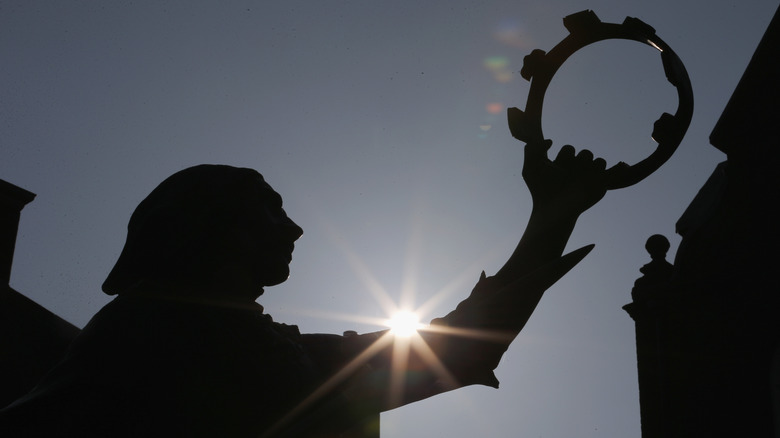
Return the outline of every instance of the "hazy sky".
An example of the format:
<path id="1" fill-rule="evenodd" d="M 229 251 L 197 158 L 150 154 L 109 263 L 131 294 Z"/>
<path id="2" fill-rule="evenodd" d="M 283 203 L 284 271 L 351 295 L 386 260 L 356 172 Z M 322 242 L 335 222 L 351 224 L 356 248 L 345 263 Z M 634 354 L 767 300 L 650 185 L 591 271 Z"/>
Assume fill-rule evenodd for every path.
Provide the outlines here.
<path id="1" fill-rule="evenodd" d="M 409 1 L 129 2 L 91 1 L 0 1 L 0 177 L 39 195 L 23 211 L 11 281 L 13 287 L 79 327 L 109 300 L 99 288 L 123 246 L 127 221 L 138 202 L 167 175 L 198 163 L 220 163 L 257 168 L 284 197 L 286 210 L 306 231 L 297 245 L 289 282 L 271 289 L 259 300 L 276 320 L 298 324 L 303 332 L 373 331 L 380 328 L 363 320 L 387 314 L 368 284 L 378 284 L 398 303 L 404 293 L 413 307 L 434 300 L 424 320 L 445 314 L 467 295 L 482 269 L 494 273 L 514 248 L 530 212 L 530 198 L 520 176 L 523 145 L 510 137 L 504 115 L 506 106 L 524 106 L 529 84 L 519 76 L 523 56 L 535 48 L 549 50 L 566 35 L 561 18 L 584 9 L 593 9 L 603 21 L 618 22 L 631 15 L 649 23 L 687 64 L 697 105 L 688 135 L 668 164 L 638 186 L 611 193 L 581 219 L 568 248 L 596 243 L 595 250 L 547 294 L 497 370 L 500 390 L 472 386 L 382 415 L 382 437 L 640 437 L 633 320 L 623 311 L 639 268 L 650 260 L 643 248 L 646 237 L 659 232 L 670 238 L 673 253 L 679 243 L 673 225 L 724 154 L 708 145 L 709 135 L 777 7 L 777 0 L 509 1 Z M 611 41 L 588 47 L 567 62 L 550 87 L 544 117 L 545 134 L 555 142 L 554 151 L 566 142 L 591 149 L 611 163 L 638 161 L 655 149 L 649 135 L 659 114 L 677 109 L 675 89 L 665 81 L 658 52 L 639 43 Z"/>

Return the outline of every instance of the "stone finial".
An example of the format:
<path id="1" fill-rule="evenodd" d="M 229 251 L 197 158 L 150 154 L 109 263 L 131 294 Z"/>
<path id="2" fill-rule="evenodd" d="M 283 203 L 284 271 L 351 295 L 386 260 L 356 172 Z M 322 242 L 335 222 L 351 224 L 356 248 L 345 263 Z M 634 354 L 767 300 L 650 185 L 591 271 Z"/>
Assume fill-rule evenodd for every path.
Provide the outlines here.
<path id="1" fill-rule="evenodd" d="M 656 299 L 660 298 L 658 294 L 664 292 L 672 276 L 674 268 L 672 264 L 666 261 L 666 255 L 670 247 L 670 243 L 666 237 L 660 234 L 656 234 L 647 239 L 645 247 L 651 257 L 651 261 L 640 268 L 640 272 L 644 275 L 636 280 L 632 293 L 633 301 L 644 301 L 650 299 Z"/>
<path id="2" fill-rule="evenodd" d="M 645 245 L 645 249 L 647 250 L 651 257 L 652 261 L 665 261 L 666 255 L 670 247 L 670 243 L 666 237 L 659 234 L 655 234 L 649 237 Z"/>

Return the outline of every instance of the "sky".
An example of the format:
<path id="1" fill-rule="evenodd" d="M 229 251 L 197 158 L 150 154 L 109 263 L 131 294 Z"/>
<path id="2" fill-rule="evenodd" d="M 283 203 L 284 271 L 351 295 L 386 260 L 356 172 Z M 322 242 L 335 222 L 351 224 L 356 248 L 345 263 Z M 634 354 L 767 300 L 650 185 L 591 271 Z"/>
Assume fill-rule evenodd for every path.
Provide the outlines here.
<path id="1" fill-rule="evenodd" d="M 567 249 L 595 243 L 595 250 L 548 292 L 496 371 L 501 388 L 468 387 L 382 414 L 382 437 L 640 437 L 640 425 L 633 321 L 623 310 L 641 266 L 650 261 L 643 244 L 651 234 L 664 234 L 671 240 L 670 262 L 679 243 L 674 224 L 724 155 L 709 144 L 708 137 L 778 5 L 776 0 L 727 1 L 667 0 L 394 1 L 225 1 L 88 2 L 0 1 L 0 177 L 38 195 L 22 212 L 10 286 L 81 328 L 109 299 L 99 288 L 123 247 L 127 221 L 135 206 L 165 177 L 192 164 L 217 163 L 256 168 L 285 199 L 285 210 L 306 232 L 296 245 L 290 280 L 266 291 L 259 301 L 277 321 L 297 324 L 303 332 L 374 331 L 383 328 L 370 322 L 389 311 L 375 291 L 380 288 L 398 305 L 425 309 L 424 321 L 445 314 L 467 295 L 482 269 L 494 274 L 514 249 L 531 211 L 530 197 L 521 178 L 522 144 L 510 137 L 505 118 L 506 106 L 524 107 L 529 85 L 519 74 L 523 57 L 536 48 L 548 50 L 567 35 L 562 17 L 589 8 L 605 22 L 620 22 L 629 15 L 651 24 L 686 64 L 693 86 L 696 107 L 688 134 L 669 163 L 638 185 L 610 193 L 580 219 Z M 608 41 L 583 49 L 566 62 L 548 89 L 543 120 L 545 135 L 554 141 L 553 154 L 563 143 L 590 149 L 610 163 L 636 162 L 653 152 L 652 123 L 663 113 L 676 111 L 676 90 L 665 80 L 658 51 L 636 42 Z"/>

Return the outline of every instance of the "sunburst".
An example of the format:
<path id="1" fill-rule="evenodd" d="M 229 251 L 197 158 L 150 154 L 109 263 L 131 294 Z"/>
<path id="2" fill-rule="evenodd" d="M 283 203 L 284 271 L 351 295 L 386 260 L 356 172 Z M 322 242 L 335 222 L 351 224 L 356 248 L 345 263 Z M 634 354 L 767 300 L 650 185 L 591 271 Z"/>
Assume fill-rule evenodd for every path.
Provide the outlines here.
<path id="1" fill-rule="evenodd" d="M 462 273 L 420 305 L 415 307 L 416 273 L 420 253 L 418 245 L 421 240 L 419 232 L 412 232 L 410 250 L 406 258 L 402 287 L 397 302 L 374 276 L 368 267 L 343 239 L 338 238 L 339 234 L 331 230 L 331 236 L 341 250 L 352 269 L 386 314 L 387 318 L 376 318 L 347 314 L 299 309 L 295 313 L 321 318 L 371 324 L 386 329 L 373 343 L 335 374 L 317 388 L 263 436 L 271 436 L 288 425 L 313 404 L 327 396 L 337 387 L 349 379 L 368 362 L 384 351 L 390 351 L 388 387 L 383 391 L 385 409 L 390 409 L 404 404 L 409 362 L 413 356 L 434 374 L 439 388 L 445 391 L 459 387 L 459 383 L 421 334 L 428 332 L 438 332 L 460 337 L 475 338 L 496 341 L 498 336 L 495 332 L 438 326 L 427 326 L 421 323 L 442 301 L 457 291 L 462 292 L 473 279 L 469 273 L 479 272 L 477 266 L 492 257 L 480 257 L 471 269 L 464 269 Z M 361 394 L 351 394 L 351 398 L 359 398 Z"/>
<path id="2" fill-rule="evenodd" d="M 413 311 L 407 310 L 401 310 L 390 316 L 390 317 L 386 322 L 386 324 L 392 334 L 397 337 L 410 337 L 416 333 L 420 329 L 424 327 L 420 321 L 420 317 Z"/>

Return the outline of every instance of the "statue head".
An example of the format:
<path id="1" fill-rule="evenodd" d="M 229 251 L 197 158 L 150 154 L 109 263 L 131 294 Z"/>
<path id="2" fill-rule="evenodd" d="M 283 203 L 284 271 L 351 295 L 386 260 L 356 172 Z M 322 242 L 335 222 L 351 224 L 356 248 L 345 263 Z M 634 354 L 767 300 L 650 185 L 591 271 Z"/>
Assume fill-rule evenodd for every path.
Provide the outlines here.
<path id="1" fill-rule="evenodd" d="M 288 278 L 293 244 L 302 234 L 302 229 L 288 218 L 282 207 L 282 199 L 256 170 L 220 165 L 199 165 L 178 172 L 165 180 L 139 204 L 129 220 L 127 239 L 120 257 L 103 285 L 103 291 L 110 295 L 140 292 L 204 298 L 215 300 L 256 299 L 263 291 L 262 287 L 281 283 Z"/>

